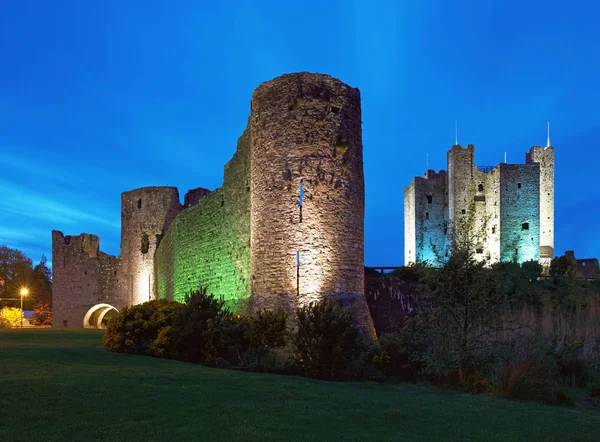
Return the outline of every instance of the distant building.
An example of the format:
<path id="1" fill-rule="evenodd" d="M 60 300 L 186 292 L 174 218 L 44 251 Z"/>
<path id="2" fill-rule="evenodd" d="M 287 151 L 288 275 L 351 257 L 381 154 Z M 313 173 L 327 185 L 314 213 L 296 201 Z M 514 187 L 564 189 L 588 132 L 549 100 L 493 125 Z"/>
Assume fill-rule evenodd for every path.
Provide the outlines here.
<path id="1" fill-rule="evenodd" d="M 513 164 L 501 163 L 496 166 L 474 166 L 475 147 L 471 144 L 464 148 L 457 144 L 448 151 L 447 161 L 448 168 L 439 172 L 428 170 L 423 177 L 415 177 L 404 192 L 405 240 L 405 264 L 424 262 L 434 266 L 440 266 L 449 255 L 452 227 L 463 223 L 471 234 L 477 257 L 488 262 L 511 261 L 523 262 L 535 259 L 547 267 L 554 255 L 554 148 L 548 144 L 547 148 L 533 147 L 526 154 L 525 164 Z"/>
<path id="2" fill-rule="evenodd" d="M 564 256 L 576 262 L 575 277 L 585 279 L 595 279 L 600 278 L 600 267 L 598 259 L 594 258 L 576 259 L 575 256 L 574 251 L 566 251 Z"/>

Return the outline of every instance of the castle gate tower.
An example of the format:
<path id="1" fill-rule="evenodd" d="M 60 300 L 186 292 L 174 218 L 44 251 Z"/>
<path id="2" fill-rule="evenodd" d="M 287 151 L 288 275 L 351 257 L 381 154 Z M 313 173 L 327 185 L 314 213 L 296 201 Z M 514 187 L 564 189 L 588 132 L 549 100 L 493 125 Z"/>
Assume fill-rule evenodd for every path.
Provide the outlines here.
<path id="1" fill-rule="evenodd" d="M 122 278 L 120 288 L 131 306 L 154 299 L 155 295 L 154 256 L 159 241 L 175 217 L 181 210 L 178 191 L 176 187 L 146 187 L 122 193 L 121 198 L 122 220 L 120 266 Z"/>
<path id="2" fill-rule="evenodd" d="M 327 75 L 299 73 L 279 77 L 261 85 L 254 91 L 251 106 L 251 264 L 252 270 L 251 293 L 251 308 L 283 308 L 288 310 L 328 296 L 344 304 L 355 304 L 361 313 L 363 330 L 373 328 L 364 296 L 364 190 L 360 96 L 359 91 Z"/>

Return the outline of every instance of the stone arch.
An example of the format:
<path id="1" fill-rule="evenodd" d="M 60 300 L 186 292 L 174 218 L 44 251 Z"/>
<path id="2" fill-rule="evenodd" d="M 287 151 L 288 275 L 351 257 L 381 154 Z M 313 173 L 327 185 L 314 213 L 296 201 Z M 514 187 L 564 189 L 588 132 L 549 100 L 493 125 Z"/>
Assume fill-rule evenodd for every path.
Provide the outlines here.
<path id="1" fill-rule="evenodd" d="M 100 303 L 90 308 L 84 317 L 83 322 L 83 328 L 104 328 L 103 320 L 108 319 L 107 317 L 118 313 L 118 309 L 109 304 Z"/>

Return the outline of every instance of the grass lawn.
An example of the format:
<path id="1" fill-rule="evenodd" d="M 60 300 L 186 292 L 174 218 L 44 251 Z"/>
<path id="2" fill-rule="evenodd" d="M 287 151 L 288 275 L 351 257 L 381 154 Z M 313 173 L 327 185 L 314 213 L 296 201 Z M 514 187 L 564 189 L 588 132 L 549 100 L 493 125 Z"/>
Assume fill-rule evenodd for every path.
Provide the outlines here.
<path id="1" fill-rule="evenodd" d="M 120 440 L 124 441 L 197 440 L 403 440 L 411 441 L 452 440 L 540 441 L 545 440 L 568 441 L 600 440 L 600 413 L 596 411 L 581 411 L 532 403 L 522 403 L 410 385 L 323 382 L 301 378 L 229 371 L 173 361 L 110 353 L 101 346 L 101 330 L 24 329 L 20 330 L 0 330 L 0 440 L 4 442 L 20 440 Z"/>

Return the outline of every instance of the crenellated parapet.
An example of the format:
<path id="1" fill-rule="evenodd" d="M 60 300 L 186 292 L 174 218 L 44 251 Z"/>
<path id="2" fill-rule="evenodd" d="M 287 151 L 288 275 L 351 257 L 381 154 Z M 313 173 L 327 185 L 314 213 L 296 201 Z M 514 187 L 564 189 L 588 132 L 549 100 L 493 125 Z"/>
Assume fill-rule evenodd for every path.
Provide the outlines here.
<path id="1" fill-rule="evenodd" d="M 283 308 L 289 312 L 310 302 L 330 298 L 344 306 L 353 305 L 358 309 L 360 326 L 369 337 L 374 337 L 374 329 L 364 295 L 364 189 L 360 91 L 326 75 L 300 73 L 282 76 L 262 84 L 253 93 L 248 126 L 240 138 L 233 158 L 225 165 L 223 186 L 211 192 L 204 188 L 191 189 L 181 205 L 176 187 L 147 187 L 122 193 L 121 251 L 118 263 L 115 257 L 115 298 L 124 300 L 123 305 L 133 305 L 158 297 L 183 301 L 186 294 L 201 287 L 223 299 L 228 307 L 236 311 Z M 84 262 L 95 254 L 99 256 L 97 236 L 81 240 L 87 255 L 72 258 L 77 262 Z M 59 268 L 56 274 L 59 280 L 76 268 L 69 268 L 63 274 Z M 55 248 L 57 260 L 63 252 L 58 243 Z M 58 299 L 66 299 L 61 288 L 55 295 Z"/>

